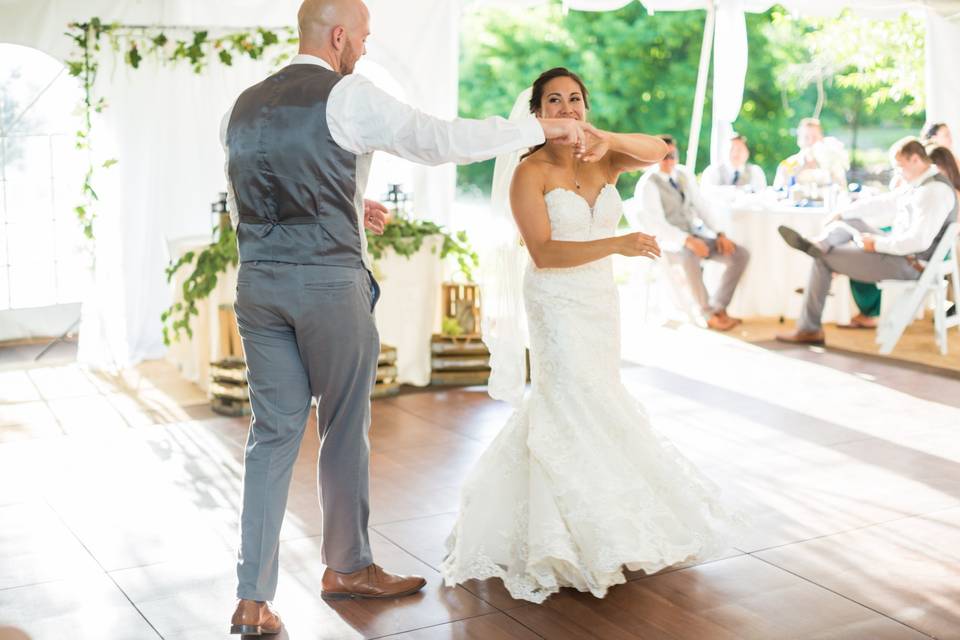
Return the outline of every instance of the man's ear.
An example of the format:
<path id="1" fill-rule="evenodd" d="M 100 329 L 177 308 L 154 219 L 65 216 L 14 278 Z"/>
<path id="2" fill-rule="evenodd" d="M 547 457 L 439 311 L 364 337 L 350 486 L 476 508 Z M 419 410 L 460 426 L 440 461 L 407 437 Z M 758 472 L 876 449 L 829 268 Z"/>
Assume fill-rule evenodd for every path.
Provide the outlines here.
<path id="1" fill-rule="evenodd" d="M 331 34 L 332 43 L 335 49 L 338 50 L 342 49 L 346 35 L 345 30 L 342 26 L 337 26 L 332 29 Z"/>

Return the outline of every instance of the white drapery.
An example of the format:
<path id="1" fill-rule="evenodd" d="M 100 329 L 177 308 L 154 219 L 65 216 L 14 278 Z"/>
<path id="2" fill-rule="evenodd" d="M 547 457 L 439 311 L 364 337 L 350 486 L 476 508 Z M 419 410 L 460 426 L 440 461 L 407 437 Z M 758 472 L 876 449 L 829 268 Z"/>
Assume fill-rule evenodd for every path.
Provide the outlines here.
<path id="1" fill-rule="evenodd" d="M 218 140 L 219 120 L 242 90 L 270 73 L 270 63 L 236 58 L 231 69 L 214 64 L 199 77 L 185 64 L 163 64 L 146 54 L 138 71 L 125 66 L 120 54 L 105 46 L 95 93 L 106 98 L 109 105 L 95 125 L 94 140 L 98 164 L 109 157 L 120 163 L 95 175 L 98 196 L 96 282 L 83 304 L 79 357 L 84 362 L 101 368 L 120 368 L 163 354 L 160 314 L 170 304 L 171 292 L 163 274 L 169 258 L 167 244 L 181 238 L 210 236 L 210 204 L 224 188 L 223 155 Z M 209 28 L 212 37 L 219 30 L 235 27 L 294 25 L 300 0 L 232 0 L 228 2 L 193 2 L 189 0 L 91 0 L 81 3 L 64 0 L 0 0 L 0 41 L 32 46 L 65 61 L 73 54 L 71 41 L 64 35 L 67 23 L 98 17 L 105 23 Z M 368 0 L 372 16 L 372 32 L 365 61 L 379 72 L 385 70 L 404 91 L 403 99 L 424 111 L 443 118 L 456 117 L 459 3 L 443 0 Z M 398 172 L 401 181 L 413 176 L 405 188 L 414 192 L 414 216 L 446 223 L 455 188 L 455 170 L 451 165 L 434 168 L 414 166 Z M 383 195 L 372 184 L 369 198 Z"/>

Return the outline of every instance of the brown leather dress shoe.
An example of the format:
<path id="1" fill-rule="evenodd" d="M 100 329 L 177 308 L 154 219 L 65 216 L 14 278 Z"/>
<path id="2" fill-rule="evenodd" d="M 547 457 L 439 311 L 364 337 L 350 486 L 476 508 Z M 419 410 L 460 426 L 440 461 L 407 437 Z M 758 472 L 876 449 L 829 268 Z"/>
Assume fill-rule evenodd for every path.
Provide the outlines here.
<path id="1" fill-rule="evenodd" d="M 865 314 L 859 314 L 851 319 L 850 324 L 838 324 L 837 327 L 841 329 L 876 329 L 878 324 L 877 318 L 864 315 Z"/>
<path id="2" fill-rule="evenodd" d="M 795 344 L 825 345 L 825 336 L 823 330 L 817 331 L 798 331 L 788 334 L 780 334 L 776 335 L 776 340 L 781 342 Z"/>
<path id="3" fill-rule="evenodd" d="M 268 603 L 242 599 L 239 600 L 231 621 L 230 633 L 257 636 L 278 634 L 282 628 L 282 623 L 280 618 Z"/>
<path id="4" fill-rule="evenodd" d="M 338 600 L 355 598 L 370 599 L 384 599 L 401 597 L 414 594 L 422 589 L 426 584 L 426 580 L 419 576 L 401 576 L 388 573 L 376 564 L 372 564 L 354 573 L 342 574 L 327 568 L 322 576 L 322 598 L 329 600 Z"/>

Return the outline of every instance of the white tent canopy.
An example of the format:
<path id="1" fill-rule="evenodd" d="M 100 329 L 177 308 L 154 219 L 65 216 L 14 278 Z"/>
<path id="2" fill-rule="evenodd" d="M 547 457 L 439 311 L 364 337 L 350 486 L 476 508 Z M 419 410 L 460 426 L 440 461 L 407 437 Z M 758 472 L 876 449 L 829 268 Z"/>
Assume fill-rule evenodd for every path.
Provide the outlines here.
<path id="1" fill-rule="evenodd" d="M 109 133 L 101 142 L 120 160 L 101 190 L 101 219 L 98 231 L 98 288 L 85 306 L 81 338 L 81 356 L 94 364 L 125 365 L 162 354 L 159 315 L 169 302 L 169 292 L 162 273 L 168 257 L 165 243 L 171 238 L 208 232 L 208 204 L 222 187 L 222 155 L 216 136 L 220 116 L 239 92 L 269 71 L 266 62 L 239 61 L 230 72 L 216 65 L 201 80 L 186 68 L 161 65 L 146 59 L 138 72 L 104 61 L 97 89 L 110 100 L 98 133 Z M 373 16 L 367 73 L 379 70 L 407 101 L 427 112 L 450 119 L 457 114 L 459 21 L 463 5 L 488 4 L 519 8 L 540 4 L 548 0 L 366 0 Z M 0 0 L 0 41 L 38 48 L 63 61 L 71 54 L 71 42 L 63 35 L 66 23 L 98 17 L 105 22 L 159 26 L 205 27 L 213 31 L 235 27 L 294 25 L 299 0 L 84 0 Z M 707 10 L 707 18 L 697 104 L 691 106 L 692 140 L 697 140 L 712 46 L 715 61 L 713 126 L 714 154 L 739 113 L 747 62 L 744 12 L 763 11 L 775 4 L 769 0 L 641 0 L 652 11 Z M 960 131 L 960 77 L 950 65 L 960 57 L 960 0 L 783 0 L 779 3 L 800 14 L 831 15 L 845 8 L 869 17 L 891 16 L 906 10 L 923 10 L 927 21 L 927 111 L 929 120 L 944 121 Z M 445 223 L 454 197 L 454 168 L 416 168 L 411 170 L 416 213 Z M 565 0 L 569 10 L 617 10 L 634 0 Z M 688 151 L 688 163 L 696 159 L 695 143 Z"/>

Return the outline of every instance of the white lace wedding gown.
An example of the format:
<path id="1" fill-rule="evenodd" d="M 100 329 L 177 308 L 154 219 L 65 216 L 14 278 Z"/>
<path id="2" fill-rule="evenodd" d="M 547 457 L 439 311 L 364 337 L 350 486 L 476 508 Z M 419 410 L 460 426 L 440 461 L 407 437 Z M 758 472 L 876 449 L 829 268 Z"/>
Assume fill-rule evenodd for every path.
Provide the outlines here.
<path id="1" fill-rule="evenodd" d="M 651 573 L 675 564 L 710 556 L 726 546 L 719 531 L 727 520 L 713 485 L 652 428 L 643 408 L 620 383 L 619 303 L 610 257 L 580 267 L 559 269 L 528 268 L 523 285 L 529 327 L 532 387 L 524 401 L 479 460 L 462 489 L 459 516 L 447 541 L 448 554 L 441 567 L 448 587 L 472 579 L 500 578 L 513 597 L 539 603 L 566 585 L 602 598 L 609 587 L 624 582 L 623 568 Z M 593 209 L 580 195 L 562 188 L 545 195 L 554 240 L 583 241 L 613 236 L 623 210 L 618 191 L 609 184 L 600 193 Z"/>

